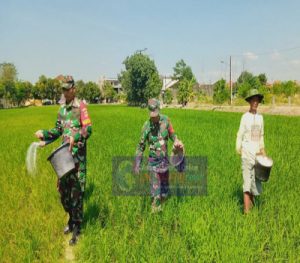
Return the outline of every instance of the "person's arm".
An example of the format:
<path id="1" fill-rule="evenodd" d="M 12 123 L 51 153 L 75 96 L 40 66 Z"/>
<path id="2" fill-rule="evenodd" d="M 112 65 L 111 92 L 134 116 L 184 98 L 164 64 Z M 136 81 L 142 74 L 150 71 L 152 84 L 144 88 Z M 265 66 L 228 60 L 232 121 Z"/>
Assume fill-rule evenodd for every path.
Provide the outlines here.
<path id="1" fill-rule="evenodd" d="M 46 141 L 53 141 L 60 137 L 61 136 L 63 132 L 63 128 L 62 126 L 60 113 L 59 111 L 55 125 L 55 127 L 49 130 L 43 129 L 45 130 L 40 130 L 36 132 L 36 136 L 40 139 Z"/>
<path id="2" fill-rule="evenodd" d="M 74 143 L 81 142 L 85 143 L 86 140 L 91 136 L 92 132 L 92 125 L 91 120 L 88 113 L 86 104 L 85 103 L 81 101 L 80 104 L 80 118 L 81 130 L 80 132 L 75 134 L 74 137 Z"/>
<path id="3" fill-rule="evenodd" d="M 167 120 L 168 133 L 169 137 L 173 143 L 174 142 L 177 140 L 177 136 L 175 132 L 171 122 L 169 118 Z"/>
<path id="4" fill-rule="evenodd" d="M 138 173 L 142 162 L 143 156 L 144 151 L 145 151 L 148 134 L 148 125 L 146 121 L 142 129 L 141 137 L 136 149 L 135 158 L 134 169 L 135 173 Z"/>
<path id="5" fill-rule="evenodd" d="M 178 138 L 176 133 L 175 132 L 171 122 L 169 118 L 168 117 L 167 123 L 168 121 L 168 134 L 171 141 L 174 142 L 174 147 L 176 147 L 183 148 L 183 144 Z"/>
<path id="6" fill-rule="evenodd" d="M 239 154 L 241 154 L 242 146 L 242 142 L 245 130 L 244 115 L 241 119 L 240 125 L 239 128 L 237 135 L 236 144 L 236 152 Z"/>
<path id="7" fill-rule="evenodd" d="M 260 154 L 261 154 L 265 156 L 266 154 L 265 150 L 264 137 L 264 125 L 263 116 L 262 119 L 262 124 L 260 136 L 259 146 L 260 150 Z"/>

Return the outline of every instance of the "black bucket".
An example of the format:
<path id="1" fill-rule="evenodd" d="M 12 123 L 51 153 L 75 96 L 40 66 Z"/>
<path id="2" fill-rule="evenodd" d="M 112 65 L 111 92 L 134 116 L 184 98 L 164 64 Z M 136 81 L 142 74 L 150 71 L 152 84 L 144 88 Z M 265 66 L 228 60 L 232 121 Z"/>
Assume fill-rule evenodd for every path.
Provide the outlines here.
<path id="1" fill-rule="evenodd" d="M 273 161 L 271 158 L 264 156 L 258 156 L 256 159 L 254 169 L 255 167 L 255 177 L 259 180 L 263 182 L 267 182 L 269 179 L 271 171 L 271 169 L 273 165 Z"/>
<path id="2" fill-rule="evenodd" d="M 51 154 L 47 159 L 51 164 L 55 171 L 59 179 L 71 172 L 75 169 L 75 165 L 74 160 L 72 154 L 69 150 L 69 143 L 67 143 L 62 145 L 51 153 Z"/>

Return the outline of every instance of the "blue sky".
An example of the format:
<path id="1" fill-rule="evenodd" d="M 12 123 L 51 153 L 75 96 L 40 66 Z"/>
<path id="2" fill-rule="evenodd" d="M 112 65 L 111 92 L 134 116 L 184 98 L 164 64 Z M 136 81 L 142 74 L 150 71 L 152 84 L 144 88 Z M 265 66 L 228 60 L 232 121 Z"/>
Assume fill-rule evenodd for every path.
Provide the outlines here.
<path id="1" fill-rule="evenodd" d="M 284 0 L 213 0 L 209 1 L 181 0 L 153 0 L 149 1 L 135 0 L 97 0 L 90 1 L 76 0 L 19 0 L 2 0 L 0 11 L 0 62 L 13 62 L 18 70 L 20 79 L 35 82 L 42 73 L 51 78 L 61 74 L 72 74 L 75 79 L 98 81 L 101 76 L 114 77 L 124 68 L 122 63 L 126 57 L 139 49 L 147 48 L 146 52 L 155 62 L 160 74 L 165 75 L 172 74 L 175 63 L 182 58 L 190 65 L 199 83 L 211 83 L 222 77 L 228 79 L 229 75 L 229 56 L 232 55 L 232 70 L 234 80 L 243 69 L 255 74 L 266 73 L 269 80 L 286 79 L 300 80 L 300 1 Z"/>

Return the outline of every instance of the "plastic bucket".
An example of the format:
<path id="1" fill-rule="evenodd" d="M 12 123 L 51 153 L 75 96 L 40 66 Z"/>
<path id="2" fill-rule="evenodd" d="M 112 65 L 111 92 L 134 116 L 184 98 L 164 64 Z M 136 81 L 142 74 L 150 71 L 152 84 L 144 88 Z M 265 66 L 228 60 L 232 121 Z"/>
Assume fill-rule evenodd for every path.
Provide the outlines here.
<path id="1" fill-rule="evenodd" d="M 172 165 L 176 168 L 178 172 L 183 172 L 185 168 L 185 158 L 184 149 L 177 148 L 173 147 L 172 152 L 170 157 L 170 161 L 171 165 Z"/>
<path id="2" fill-rule="evenodd" d="M 263 182 L 267 182 L 269 180 L 271 169 L 273 165 L 273 160 L 270 158 L 266 156 L 262 156 L 260 155 L 256 157 L 255 166 L 254 165 L 255 171 L 255 177 L 259 180 Z"/>
<path id="3" fill-rule="evenodd" d="M 58 178 L 62 178 L 65 174 L 66 175 L 75 169 L 75 165 L 74 160 L 72 154 L 69 150 L 69 143 L 67 143 L 62 145 L 51 153 L 51 155 L 46 159 L 50 162 L 58 177 Z"/>

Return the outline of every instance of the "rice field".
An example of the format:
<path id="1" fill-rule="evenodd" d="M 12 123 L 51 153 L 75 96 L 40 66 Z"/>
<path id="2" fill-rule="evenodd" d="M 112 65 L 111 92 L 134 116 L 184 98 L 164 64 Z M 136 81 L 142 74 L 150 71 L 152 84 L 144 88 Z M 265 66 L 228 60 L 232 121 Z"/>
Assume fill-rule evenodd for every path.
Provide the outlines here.
<path id="1" fill-rule="evenodd" d="M 256 205 L 250 214 L 246 216 L 242 214 L 242 179 L 240 158 L 235 152 L 235 140 L 241 113 L 210 112 L 191 110 L 164 109 L 163 113 L 170 117 L 175 130 L 185 146 L 187 156 L 206 156 L 208 160 L 208 170 L 207 196 L 179 197 L 173 196 L 164 204 L 162 213 L 152 215 L 149 197 L 112 196 L 112 156 L 132 156 L 140 137 L 141 128 L 148 115 L 146 109 L 134 108 L 123 106 L 102 106 L 90 105 L 89 110 L 93 124 L 93 133 L 88 143 L 88 163 L 87 186 L 85 197 L 85 221 L 82 236 L 74 251 L 77 262 L 300 262 L 300 171 L 300 117 L 275 116 L 265 115 L 265 142 L 267 154 L 273 158 L 274 164 L 270 181 L 264 184 L 263 194 L 257 199 Z M 1 138 L 0 143 L 0 165 L 1 169 L 0 184 L 0 262 L 64 262 L 65 251 L 63 229 L 67 218 L 61 206 L 56 188 L 56 176 L 46 158 L 60 143 L 60 140 L 42 149 L 38 149 L 37 162 L 37 173 L 31 176 L 27 173 L 25 163 L 27 148 L 35 140 L 33 133 L 40 128 L 52 128 L 55 122 L 58 106 L 4 110 L 0 111 Z"/>

